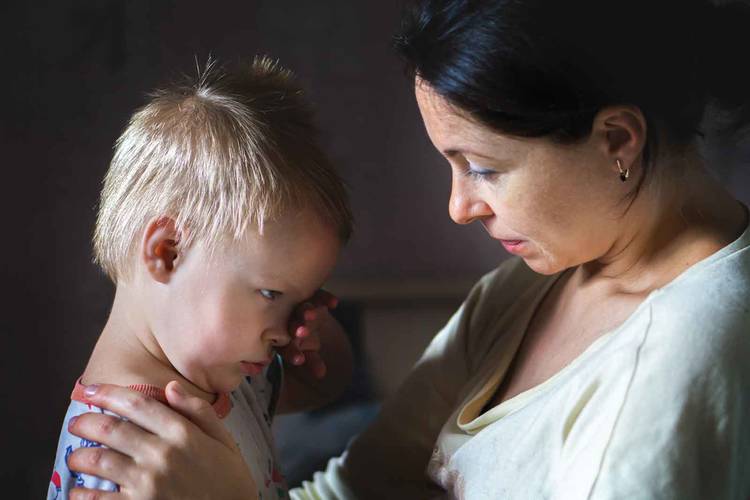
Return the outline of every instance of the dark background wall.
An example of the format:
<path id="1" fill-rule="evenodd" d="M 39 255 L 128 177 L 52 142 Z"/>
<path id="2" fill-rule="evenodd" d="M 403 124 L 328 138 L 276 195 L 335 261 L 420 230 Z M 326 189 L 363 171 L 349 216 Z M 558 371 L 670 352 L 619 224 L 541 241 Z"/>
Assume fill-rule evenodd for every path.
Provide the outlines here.
<path id="1" fill-rule="evenodd" d="M 90 239 L 100 183 L 110 158 L 112 145 L 133 109 L 144 102 L 146 92 L 180 71 L 194 72 L 195 60 L 205 61 L 209 53 L 226 62 L 260 53 L 272 55 L 297 72 L 317 107 L 326 145 L 351 188 L 358 229 L 336 272 L 335 279 L 360 290 L 376 282 L 387 291 L 395 283 L 421 283 L 422 290 L 434 287 L 459 288 L 493 266 L 503 257 L 499 246 L 485 238 L 480 227 L 455 227 L 448 218 L 449 171 L 426 140 L 413 98 L 412 90 L 388 44 L 398 22 L 399 0 L 350 1 L 259 0 L 242 2 L 75 0 L 62 2 L 21 2 L 3 7 L 2 91 L 2 177 L 0 181 L 2 313 L 0 317 L 2 340 L 2 469 L 3 498 L 40 498 L 46 490 L 59 427 L 73 381 L 82 369 L 108 311 L 113 288 L 91 263 Z M 747 202 L 748 170 L 720 173 Z M 748 154 L 721 149 L 723 164 L 739 163 Z"/>

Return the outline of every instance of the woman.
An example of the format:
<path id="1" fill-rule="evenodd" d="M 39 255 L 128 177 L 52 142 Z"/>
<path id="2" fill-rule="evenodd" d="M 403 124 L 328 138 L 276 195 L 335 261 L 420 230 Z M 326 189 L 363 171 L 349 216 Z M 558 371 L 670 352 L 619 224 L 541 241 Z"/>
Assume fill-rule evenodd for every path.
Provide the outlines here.
<path id="1" fill-rule="evenodd" d="M 715 181 L 699 151 L 702 118 L 709 102 L 727 110 L 724 131 L 735 131 L 748 123 L 748 71 L 741 60 L 735 64 L 725 56 L 749 45 L 736 40 L 749 24 L 748 8 L 734 6 L 715 8 L 697 0 L 634 0 L 622 6 L 600 1 L 420 0 L 407 12 L 396 45 L 414 74 L 416 99 L 430 139 L 450 164 L 453 176 L 449 215 L 460 225 L 477 221 L 511 253 L 517 255 L 480 280 L 456 314 L 432 342 L 397 394 L 385 404 L 377 421 L 311 482 L 292 492 L 293 498 L 427 498 L 443 494 L 460 498 L 746 498 L 750 493 L 750 432 L 750 370 L 744 361 L 750 353 L 750 235 L 747 209 Z M 171 405 L 197 423 L 197 427 L 159 403 L 131 406 L 126 389 L 102 387 L 92 398 L 137 423 L 96 429 L 81 418 L 73 431 L 115 449 L 99 451 L 87 472 L 112 479 L 145 498 L 221 498 L 243 498 L 248 473 L 210 411 L 196 400 L 170 392 Z"/>

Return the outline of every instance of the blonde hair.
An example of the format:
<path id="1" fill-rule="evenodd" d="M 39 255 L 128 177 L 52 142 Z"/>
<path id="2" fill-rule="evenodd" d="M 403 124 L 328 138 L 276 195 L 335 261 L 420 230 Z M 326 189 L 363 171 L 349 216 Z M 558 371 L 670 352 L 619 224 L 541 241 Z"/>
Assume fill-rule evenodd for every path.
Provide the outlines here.
<path id="1" fill-rule="evenodd" d="M 312 207 L 327 222 L 335 227 L 344 243 L 352 232 L 352 217 L 345 187 L 316 141 L 316 134 L 310 109 L 292 74 L 270 59 L 264 57 L 227 72 L 210 59 L 194 80 L 155 91 L 150 102 L 132 116 L 127 127 L 116 143 L 114 155 L 105 177 L 93 241 L 95 260 L 115 283 L 129 274 L 133 256 L 147 222 L 157 216 L 169 216 L 175 220 L 178 228 L 185 228 L 180 243 L 184 248 L 200 238 L 212 250 L 225 238 L 240 239 L 250 225 L 262 233 L 264 224 L 292 208 Z"/>

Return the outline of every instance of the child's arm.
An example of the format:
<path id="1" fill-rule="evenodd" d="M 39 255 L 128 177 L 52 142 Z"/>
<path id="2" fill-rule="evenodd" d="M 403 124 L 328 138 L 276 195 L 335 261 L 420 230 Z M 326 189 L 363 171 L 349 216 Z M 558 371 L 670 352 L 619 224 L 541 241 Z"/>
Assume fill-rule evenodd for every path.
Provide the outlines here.
<path id="1" fill-rule="evenodd" d="M 281 351 L 285 362 L 284 382 L 278 402 L 277 413 L 288 413 L 315 409 L 338 398 L 350 383 L 353 370 L 353 357 L 350 342 L 338 321 L 330 315 L 329 310 L 336 306 L 337 298 L 326 292 L 320 291 L 307 303 L 300 307 L 297 316 L 301 319 L 292 322 L 291 329 L 294 340 Z"/>

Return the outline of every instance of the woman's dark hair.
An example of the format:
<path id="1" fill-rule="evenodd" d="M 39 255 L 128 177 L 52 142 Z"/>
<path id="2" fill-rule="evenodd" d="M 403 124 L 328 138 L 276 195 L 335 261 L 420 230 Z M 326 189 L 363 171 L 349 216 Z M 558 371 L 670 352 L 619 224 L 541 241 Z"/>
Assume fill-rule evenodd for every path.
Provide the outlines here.
<path id="1" fill-rule="evenodd" d="M 748 97 L 750 93 L 750 7 L 741 3 L 717 7 L 700 0 L 630 0 L 624 3 L 593 0 L 415 0 L 406 6 L 394 47 L 405 60 L 410 74 L 419 78 L 440 95 L 484 125 L 505 134 L 527 137 L 547 137 L 560 142 L 573 142 L 589 135 L 595 113 L 606 105 L 625 104 L 637 106 L 647 119 L 648 135 L 643 155 L 646 166 L 654 156 L 661 137 L 671 146 L 683 146 L 692 143 L 709 101 L 734 113 L 728 131 L 736 132 L 750 120 Z"/>

